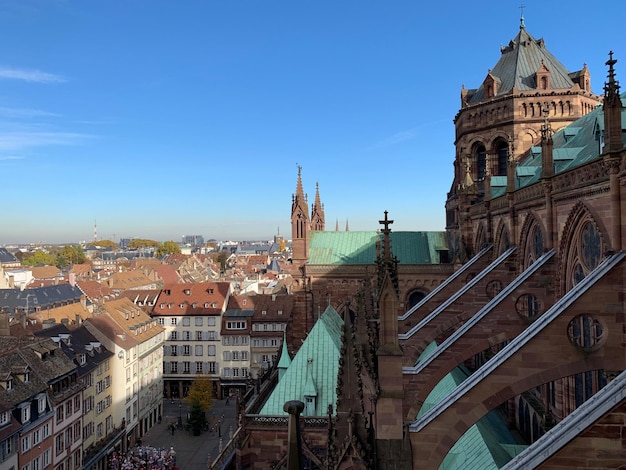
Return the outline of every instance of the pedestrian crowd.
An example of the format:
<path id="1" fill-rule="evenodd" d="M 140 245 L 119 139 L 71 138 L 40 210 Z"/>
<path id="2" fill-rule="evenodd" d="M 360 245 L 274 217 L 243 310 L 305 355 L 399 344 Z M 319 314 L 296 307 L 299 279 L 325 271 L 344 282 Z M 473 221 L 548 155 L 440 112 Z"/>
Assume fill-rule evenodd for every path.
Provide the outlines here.
<path id="1" fill-rule="evenodd" d="M 145 446 L 136 446 L 128 451 L 125 455 L 114 452 L 111 457 L 109 466 L 111 470 L 179 470 L 176 464 L 176 452 L 172 446 L 169 450 Z"/>

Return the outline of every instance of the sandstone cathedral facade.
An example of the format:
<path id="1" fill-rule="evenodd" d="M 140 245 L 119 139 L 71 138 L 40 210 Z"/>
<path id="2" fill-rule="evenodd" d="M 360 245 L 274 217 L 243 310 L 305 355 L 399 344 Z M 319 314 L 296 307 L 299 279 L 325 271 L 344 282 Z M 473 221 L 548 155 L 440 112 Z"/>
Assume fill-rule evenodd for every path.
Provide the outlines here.
<path id="1" fill-rule="evenodd" d="M 593 94 L 588 68 L 570 72 L 547 49 L 544 40 L 532 37 L 522 20 L 519 30 L 477 88 L 461 90 L 461 107 L 455 118 L 455 154 L 453 180 L 446 202 L 446 229 L 441 232 L 393 232 L 391 214 L 381 214 L 380 229 L 372 232 L 327 231 L 318 187 L 310 213 L 299 170 L 292 206 L 292 241 L 296 304 L 277 371 L 253 401 L 241 407 L 240 426 L 221 463 L 232 468 L 287 468 L 292 456 L 286 417 L 262 413 L 271 400 L 301 400 L 305 405 L 300 419 L 298 460 L 301 468 L 337 469 L 530 468 L 622 468 L 626 458 L 624 441 L 626 402 L 626 282 L 626 155 L 623 124 L 624 95 L 620 95 L 613 53 L 609 54 L 603 95 Z"/>

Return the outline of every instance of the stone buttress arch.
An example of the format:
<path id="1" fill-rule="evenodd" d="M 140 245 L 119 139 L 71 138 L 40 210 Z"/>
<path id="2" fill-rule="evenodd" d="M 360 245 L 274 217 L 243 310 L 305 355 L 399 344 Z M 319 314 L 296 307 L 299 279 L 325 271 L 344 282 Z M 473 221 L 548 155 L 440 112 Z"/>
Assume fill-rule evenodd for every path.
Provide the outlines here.
<path id="1" fill-rule="evenodd" d="M 513 243 L 511 239 L 510 232 L 508 225 L 504 218 L 500 218 L 497 225 L 494 242 L 495 252 L 496 256 L 498 256 L 508 249 Z"/>
<path id="2" fill-rule="evenodd" d="M 484 248 L 488 242 L 486 235 L 487 231 L 485 226 L 484 221 L 480 221 L 479 225 L 476 231 L 476 234 L 474 242 L 475 251 L 477 252 Z"/>

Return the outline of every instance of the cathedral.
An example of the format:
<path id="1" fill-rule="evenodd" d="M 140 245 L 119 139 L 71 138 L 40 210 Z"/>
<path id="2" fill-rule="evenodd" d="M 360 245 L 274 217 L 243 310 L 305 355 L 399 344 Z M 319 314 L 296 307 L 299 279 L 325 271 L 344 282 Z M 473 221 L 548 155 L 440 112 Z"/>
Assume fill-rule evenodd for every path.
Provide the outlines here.
<path id="1" fill-rule="evenodd" d="M 614 53 L 609 51 L 603 95 L 593 94 L 588 68 L 570 72 L 548 50 L 544 41 L 529 34 L 522 18 L 517 34 L 501 51 L 501 57 L 475 89 L 461 88 L 460 109 L 455 117 L 455 161 L 451 188 L 447 196 L 445 232 L 393 232 L 392 210 L 381 215 L 379 230 L 369 232 L 327 231 L 318 186 L 310 212 L 299 169 L 292 204 L 292 239 L 295 310 L 285 338 L 279 364 L 253 400 L 240 402 L 240 427 L 218 461 L 223 468 L 399 469 L 624 468 L 626 419 L 626 283 L 626 208 L 626 151 L 624 147 L 623 111 L 626 95 L 620 95 Z"/>

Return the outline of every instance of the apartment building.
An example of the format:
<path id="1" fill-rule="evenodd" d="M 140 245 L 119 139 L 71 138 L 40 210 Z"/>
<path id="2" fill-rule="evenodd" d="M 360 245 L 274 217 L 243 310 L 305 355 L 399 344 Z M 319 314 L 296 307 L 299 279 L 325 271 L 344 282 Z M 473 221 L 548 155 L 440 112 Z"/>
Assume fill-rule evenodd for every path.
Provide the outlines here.
<path id="1" fill-rule="evenodd" d="M 10 416 L 5 416 L 5 424 L 10 427 L 17 423 L 19 428 L 19 440 L 15 442 L 18 454 L 18 468 L 22 470 L 31 470 L 42 469 L 51 466 L 56 470 L 75 470 L 82 469 L 82 403 L 84 386 L 78 377 L 77 365 L 63 353 L 55 342 L 49 338 L 35 338 L 27 336 L 20 338 L 1 337 L 3 344 L 2 350 L 6 352 L 2 357 L 3 361 L 2 384 L 7 401 L 15 400 L 10 411 Z"/>
<path id="2" fill-rule="evenodd" d="M 23 350 L 30 347 L 17 338 L 2 336 L 0 343 L 0 468 L 5 469 L 42 468 L 49 467 L 53 461 L 54 444 L 52 435 L 53 419 L 54 415 L 49 386 L 45 378 L 36 373 L 27 357 L 33 357 L 29 354 L 22 354 Z M 48 341 L 38 351 L 55 350 L 54 343 Z M 42 355 L 42 361 L 48 361 L 49 355 Z"/>
<path id="3" fill-rule="evenodd" d="M 277 363 L 279 352 L 287 325 L 292 313 L 294 302 L 293 296 L 282 294 L 242 294 L 230 297 L 229 306 L 226 314 L 233 318 L 239 315 L 247 322 L 247 330 L 250 337 L 246 342 L 249 346 L 248 364 L 238 367 L 247 367 L 247 377 L 255 380 L 261 377 L 265 371 Z M 222 341 L 224 347 L 225 335 L 234 334 L 238 330 L 240 335 L 243 330 L 224 329 Z M 229 326 L 238 326 L 236 323 Z"/>
<path id="4" fill-rule="evenodd" d="M 222 357 L 223 364 L 220 379 L 220 397 L 229 397 L 239 394 L 244 395 L 250 376 L 250 332 L 254 310 L 250 308 L 228 308 L 223 315 L 221 335 Z"/>
<path id="5" fill-rule="evenodd" d="M 90 470 L 103 470 L 108 469 L 107 452 L 117 444 L 119 449 L 124 430 L 121 426 L 115 427 L 111 426 L 109 422 L 112 416 L 103 404 L 111 389 L 112 380 L 110 363 L 113 359 L 113 353 L 107 350 L 84 326 L 71 330 L 64 324 L 58 324 L 40 331 L 35 334 L 40 337 L 48 337 L 55 341 L 66 355 L 78 365 L 78 376 L 84 385 L 82 407 L 83 468 Z M 112 395 L 110 400 L 116 400 Z"/>
<path id="6" fill-rule="evenodd" d="M 222 355 L 220 340 L 220 333 L 222 329 L 222 316 L 225 311 L 231 291 L 230 282 L 204 282 L 181 284 L 168 284 L 164 286 L 153 308 L 152 316 L 165 330 L 166 340 L 163 352 L 163 369 L 164 393 L 167 398 L 181 398 L 185 396 L 195 377 L 199 375 L 208 376 L 213 382 L 215 395 L 220 397 L 220 363 Z"/>
<path id="7" fill-rule="evenodd" d="M 104 431 L 107 435 L 120 425 L 124 430 L 121 446 L 123 451 L 132 446 L 156 423 L 162 411 L 162 347 L 165 336 L 163 328 L 146 313 L 127 298 L 110 301 L 94 310 L 94 317 L 87 320 L 84 324 L 88 331 L 107 349 L 113 353 L 113 358 L 110 363 L 110 374 L 117 379 L 111 382 L 110 393 L 102 393 L 102 386 L 98 388 L 99 377 L 95 377 L 97 395 L 95 401 L 96 413 L 105 412 L 107 417 Z"/>

